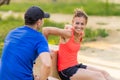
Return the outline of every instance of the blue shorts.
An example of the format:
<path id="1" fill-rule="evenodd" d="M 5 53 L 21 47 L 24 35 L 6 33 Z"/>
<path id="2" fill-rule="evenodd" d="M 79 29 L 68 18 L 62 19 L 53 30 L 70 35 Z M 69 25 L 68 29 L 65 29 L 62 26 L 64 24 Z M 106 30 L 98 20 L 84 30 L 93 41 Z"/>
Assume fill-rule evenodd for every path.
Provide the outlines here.
<path id="1" fill-rule="evenodd" d="M 58 72 L 59 75 L 62 80 L 70 80 L 70 77 L 76 73 L 79 68 L 87 69 L 85 68 L 88 66 L 81 64 L 83 63 L 76 65 L 72 67 L 70 67 L 64 70 Z"/>

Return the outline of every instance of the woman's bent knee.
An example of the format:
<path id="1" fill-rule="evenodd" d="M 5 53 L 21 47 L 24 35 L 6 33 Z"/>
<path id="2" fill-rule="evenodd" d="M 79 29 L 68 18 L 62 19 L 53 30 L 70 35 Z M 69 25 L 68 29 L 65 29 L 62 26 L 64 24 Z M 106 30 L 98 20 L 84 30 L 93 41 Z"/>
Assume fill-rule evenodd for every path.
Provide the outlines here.
<path id="1" fill-rule="evenodd" d="M 94 79 L 95 77 L 95 80 L 106 80 L 103 74 L 99 72 L 96 72 L 93 76 Z"/>

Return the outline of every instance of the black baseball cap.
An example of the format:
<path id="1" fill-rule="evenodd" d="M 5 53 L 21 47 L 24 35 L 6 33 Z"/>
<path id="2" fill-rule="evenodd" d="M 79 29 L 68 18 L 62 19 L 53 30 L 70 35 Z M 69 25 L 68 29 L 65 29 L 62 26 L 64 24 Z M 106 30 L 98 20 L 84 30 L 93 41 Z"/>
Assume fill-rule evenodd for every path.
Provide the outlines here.
<path id="1" fill-rule="evenodd" d="M 39 19 L 45 18 L 49 18 L 50 17 L 49 13 L 45 13 L 42 9 L 36 6 L 33 6 L 31 7 L 26 11 L 24 16 L 25 20 L 33 21 L 37 21 Z"/>

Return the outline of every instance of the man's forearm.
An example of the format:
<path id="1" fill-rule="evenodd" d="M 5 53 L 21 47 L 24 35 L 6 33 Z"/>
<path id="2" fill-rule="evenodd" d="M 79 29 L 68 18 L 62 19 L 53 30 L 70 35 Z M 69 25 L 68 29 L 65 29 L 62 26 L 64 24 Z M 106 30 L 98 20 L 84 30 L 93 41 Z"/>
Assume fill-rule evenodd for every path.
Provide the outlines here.
<path id="1" fill-rule="evenodd" d="M 51 67 L 49 66 L 41 65 L 40 78 L 40 80 L 47 80 L 48 76 L 50 75 Z"/>

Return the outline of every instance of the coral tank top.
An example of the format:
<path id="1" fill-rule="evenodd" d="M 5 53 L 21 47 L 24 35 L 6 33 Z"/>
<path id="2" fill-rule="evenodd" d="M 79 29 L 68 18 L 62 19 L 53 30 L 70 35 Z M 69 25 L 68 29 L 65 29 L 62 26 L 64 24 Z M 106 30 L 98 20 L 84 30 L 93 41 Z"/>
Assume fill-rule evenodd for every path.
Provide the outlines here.
<path id="1" fill-rule="evenodd" d="M 58 58 L 58 71 L 61 71 L 68 68 L 78 64 L 77 59 L 77 54 L 80 49 L 80 43 L 75 42 L 74 37 L 74 33 L 73 35 L 74 32 L 72 28 L 72 35 L 70 39 L 68 40 L 69 41 L 64 44 L 62 43 L 59 44 Z M 82 38 L 79 40 L 82 41 Z"/>

